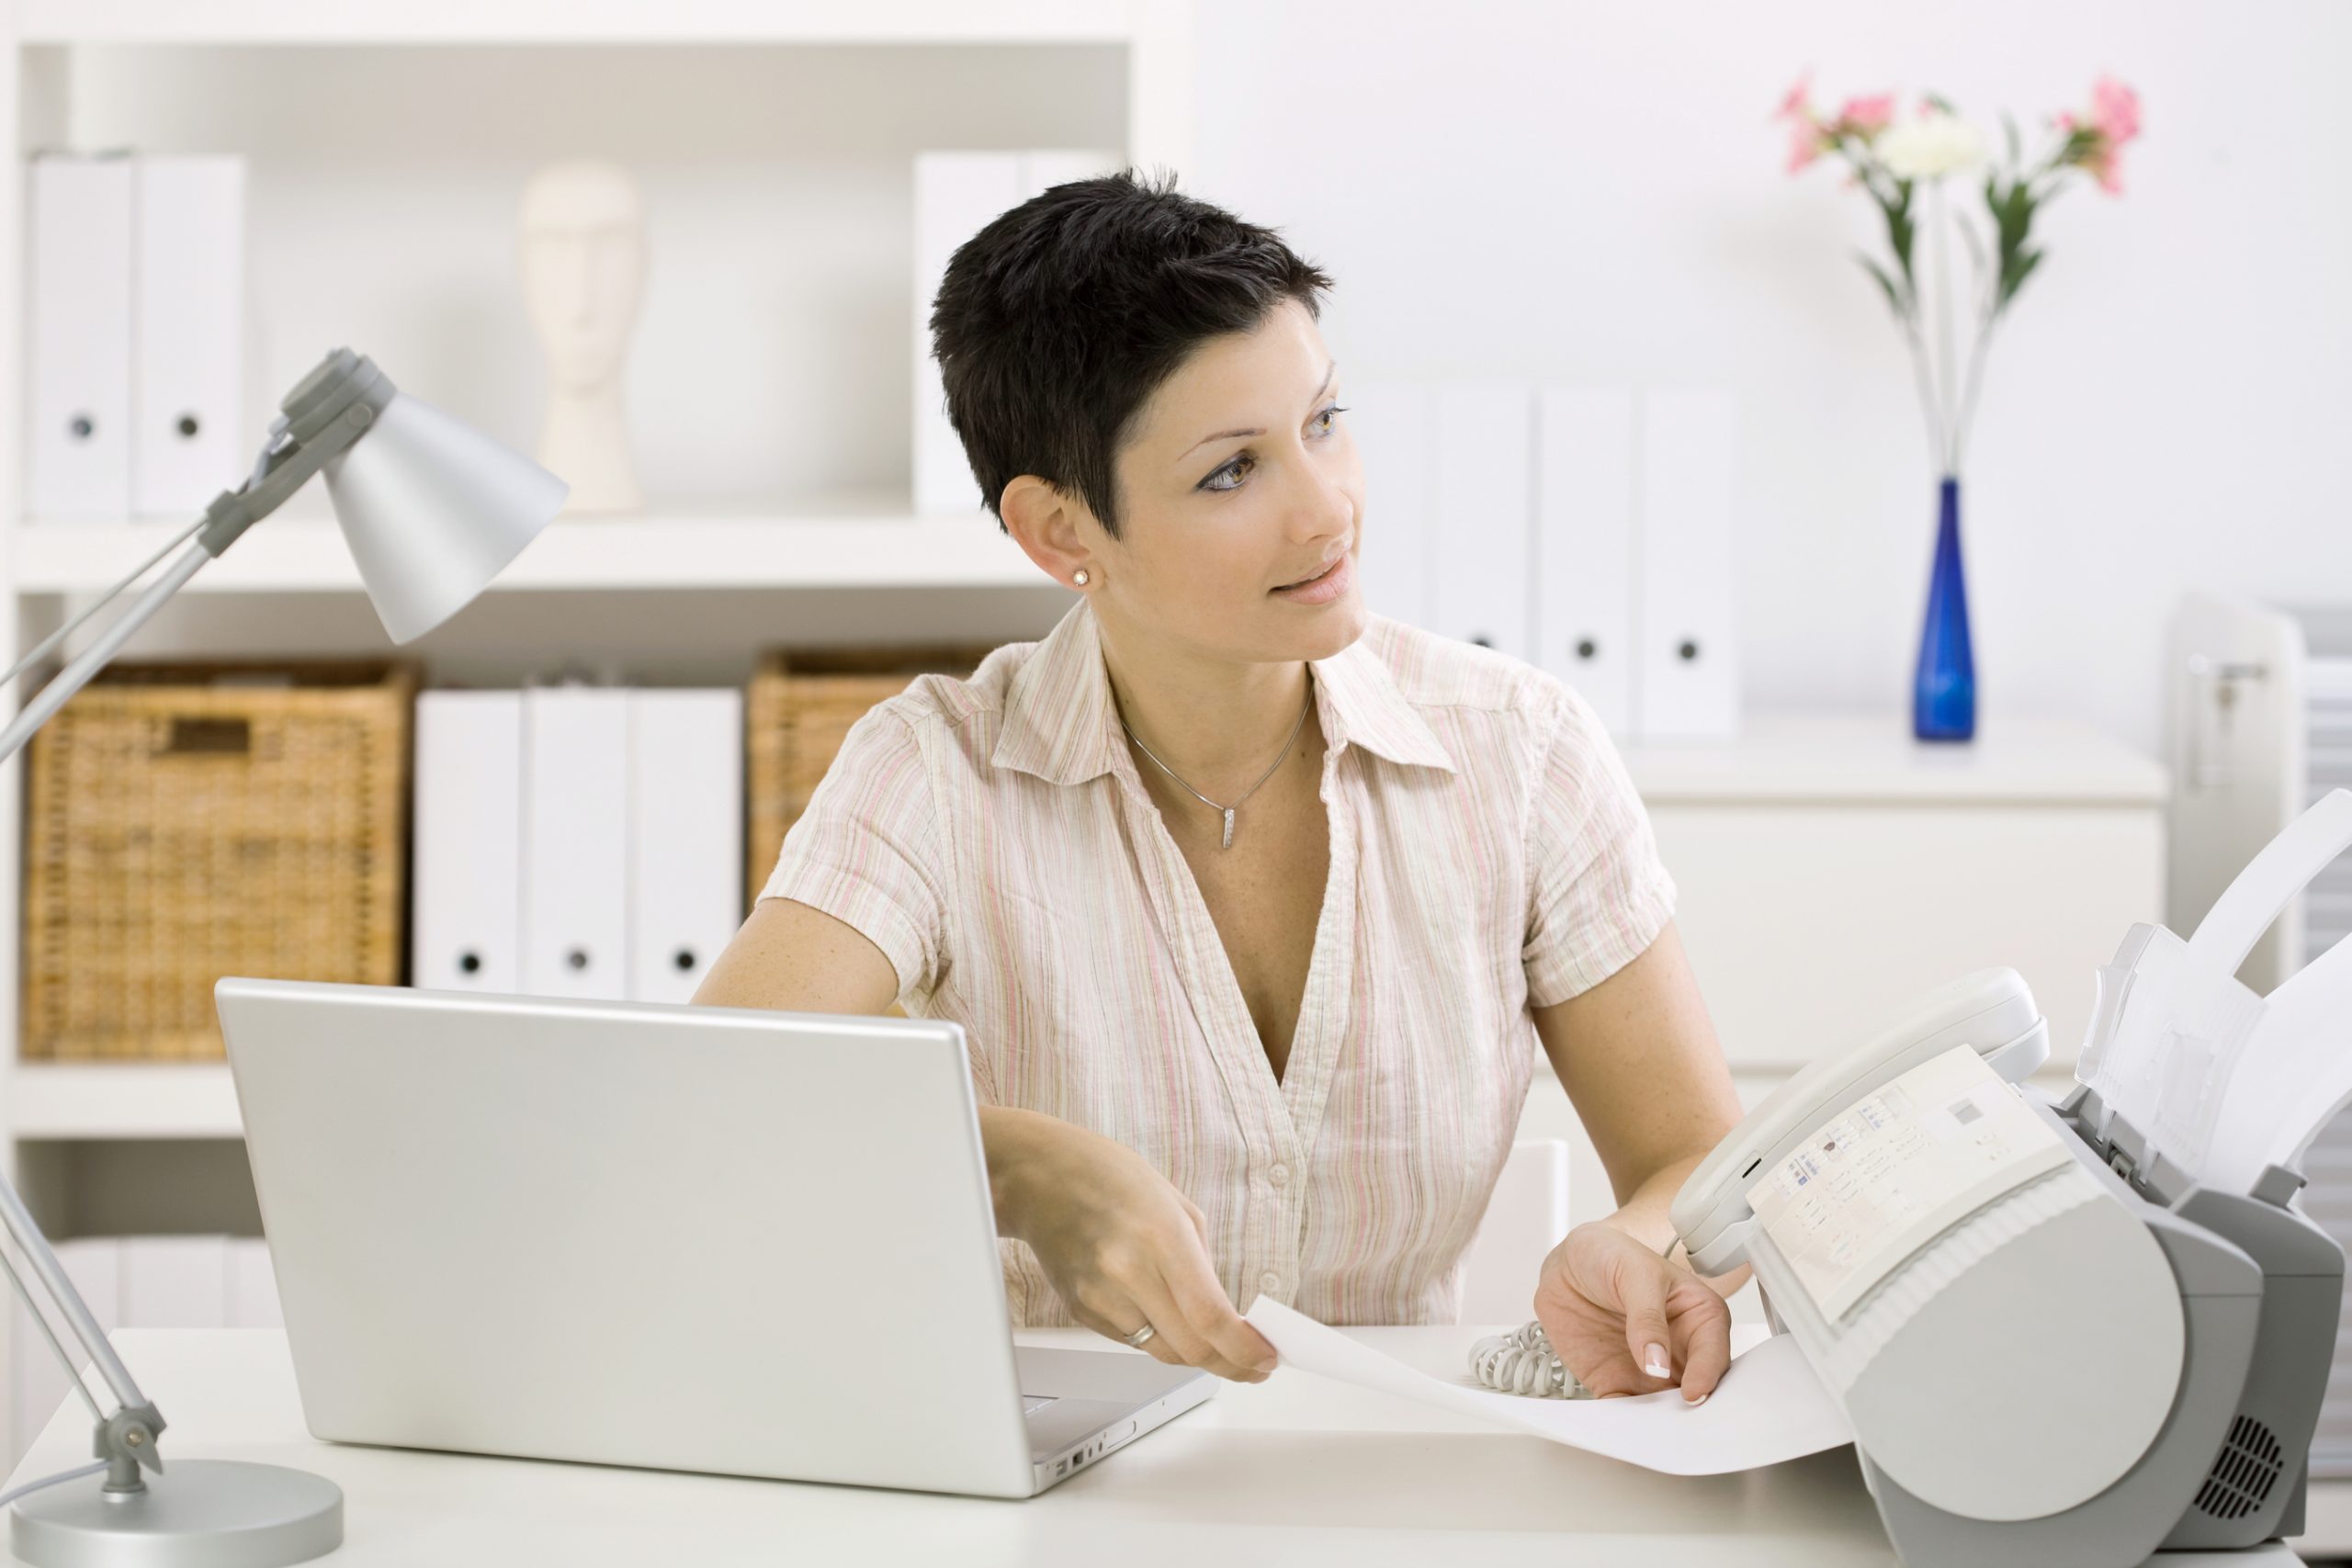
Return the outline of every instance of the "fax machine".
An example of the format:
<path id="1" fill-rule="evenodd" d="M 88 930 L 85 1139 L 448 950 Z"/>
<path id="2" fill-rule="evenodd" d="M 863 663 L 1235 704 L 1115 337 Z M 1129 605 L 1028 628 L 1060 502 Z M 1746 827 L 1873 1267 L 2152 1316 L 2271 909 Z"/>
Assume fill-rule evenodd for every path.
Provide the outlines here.
<path id="1" fill-rule="evenodd" d="M 2027 986 L 2012 970 L 1988 970 L 1952 982 L 1875 1037 L 1816 1061 L 1764 1102 L 1695 1171 L 1673 1204 L 1673 1221 L 1702 1275 L 1751 1264 L 1776 1325 L 1792 1335 L 1850 1422 L 1865 1480 L 1899 1555 L 1913 1568 L 2014 1561 L 2066 1568 L 2137 1565 L 2159 1549 L 2229 1550 L 2301 1531 L 2308 1451 L 2334 1351 L 2346 1265 L 2342 1248 L 2290 1203 L 2312 1134 L 2352 1091 L 2352 952 L 2331 952 L 2265 998 L 2237 984 L 2233 971 L 2289 896 L 2352 840 L 2352 795 L 2338 791 L 2258 857 L 2187 942 L 2159 927 L 2136 927 L 2100 979 L 2099 1004 L 2071 1093 L 2053 1102 L 2025 1081 L 2048 1057 L 2047 1030 Z"/>

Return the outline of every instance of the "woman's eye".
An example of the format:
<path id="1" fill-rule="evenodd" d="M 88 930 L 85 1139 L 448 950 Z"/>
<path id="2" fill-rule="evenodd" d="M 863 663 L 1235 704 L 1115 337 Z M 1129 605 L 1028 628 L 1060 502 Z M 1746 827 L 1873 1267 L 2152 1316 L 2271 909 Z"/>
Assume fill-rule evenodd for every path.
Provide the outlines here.
<path id="1" fill-rule="evenodd" d="M 1203 480 L 1199 488 L 1209 491 L 1221 491 L 1238 489 L 1240 481 L 1249 468 L 1254 467 L 1254 460 L 1246 454 L 1238 454 Z"/>
<path id="2" fill-rule="evenodd" d="M 1247 453 L 1240 453 L 1203 479 L 1197 488 L 1211 491 L 1229 491 L 1238 490 L 1250 470 L 1254 468 L 1256 460 Z M 1311 423 L 1311 428 L 1317 436 L 1329 435 L 1333 431 L 1337 415 L 1348 412 L 1346 407 L 1333 403 L 1321 411 Z"/>

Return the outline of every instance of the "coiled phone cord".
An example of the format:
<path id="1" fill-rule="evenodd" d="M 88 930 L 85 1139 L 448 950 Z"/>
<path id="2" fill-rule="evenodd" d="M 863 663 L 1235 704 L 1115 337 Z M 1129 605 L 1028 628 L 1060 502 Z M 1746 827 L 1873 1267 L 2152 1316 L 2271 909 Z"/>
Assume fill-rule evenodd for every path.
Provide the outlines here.
<path id="1" fill-rule="evenodd" d="M 1472 1372 L 1484 1386 L 1504 1393 L 1541 1398 L 1582 1399 L 1594 1397 L 1555 1352 L 1540 1323 L 1532 1321 L 1514 1333 L 1484 1338 L 1474 1344 L 1469 1359 Z"/>

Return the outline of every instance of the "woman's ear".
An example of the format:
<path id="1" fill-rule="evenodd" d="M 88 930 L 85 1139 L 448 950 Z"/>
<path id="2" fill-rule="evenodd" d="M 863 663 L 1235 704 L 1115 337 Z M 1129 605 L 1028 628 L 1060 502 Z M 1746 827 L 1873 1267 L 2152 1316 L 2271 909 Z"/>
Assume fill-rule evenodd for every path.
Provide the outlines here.
<path id="1" fill-rule="evenodd" d="M 1089 513 L 1046 481 L 1035 475 L 1022 475 L 1009 482 L 1000 501 L 1000 513 L 1012 537 L 1039 568 L 1062 585 L 1082 591 L 1101 584 L 1102 574 L 1100 553 L 1087 544 L 1088 534 L 1096 532 Z"/>

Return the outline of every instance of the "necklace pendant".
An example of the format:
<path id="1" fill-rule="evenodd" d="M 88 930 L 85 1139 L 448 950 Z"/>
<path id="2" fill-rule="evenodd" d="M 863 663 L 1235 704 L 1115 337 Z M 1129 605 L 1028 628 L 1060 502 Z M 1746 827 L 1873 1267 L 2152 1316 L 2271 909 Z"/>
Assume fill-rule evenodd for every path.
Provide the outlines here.
<path id="1" fill-rule="evenodd" d="M 1229 849 L 1233 840 L 1235 818 L 1235 808 L 1227 807 L 1223 810 L 1223 837 L 1220 849 Z"/>

